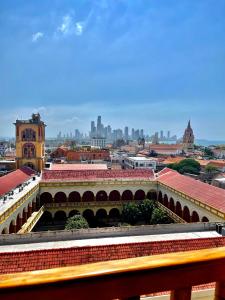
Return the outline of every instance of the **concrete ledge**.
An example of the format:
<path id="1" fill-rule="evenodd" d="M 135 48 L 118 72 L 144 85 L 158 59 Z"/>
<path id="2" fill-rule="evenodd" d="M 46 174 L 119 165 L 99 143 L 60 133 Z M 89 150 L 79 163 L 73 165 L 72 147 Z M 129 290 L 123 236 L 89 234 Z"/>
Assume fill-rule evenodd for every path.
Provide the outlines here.
<path id="1" fill-rule="evenodd" d="M 181 224 L 169 224 L 147 225 L 127 227 L 117 227 L 99 228 L 95 228 L 76 230 L 70 230 L 39 232 L 34 232 L 23 234 L 8 234 L 0 235 L 0 245 L 7 245 L 29 243 L 57 241 L 83 239 L 110 237 L 111 237 L 148 235 L 152 235 L 174 233 L 190 232 L 211 231 L 216 231 L 216 222 L 207 223 L 203 223 L 199 223 Z"/>

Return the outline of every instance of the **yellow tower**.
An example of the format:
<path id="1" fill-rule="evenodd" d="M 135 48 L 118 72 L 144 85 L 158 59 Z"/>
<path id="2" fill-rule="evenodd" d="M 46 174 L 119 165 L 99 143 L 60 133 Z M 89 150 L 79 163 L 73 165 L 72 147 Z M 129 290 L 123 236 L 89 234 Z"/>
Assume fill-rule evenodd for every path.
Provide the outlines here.
<path id="1" fill-rule="evenodd" d="M 44 123 L 40 118 L 40 113 L 36 114 L 32 114 L 32 118 L 28 120 L 16 120 L 15 127 L 16 125 L 16 162 L 17 168 L 24 166 L 28 166 L 39 172 L 43 169 L 45 160 L 45 129 L 46 125 Z"/>

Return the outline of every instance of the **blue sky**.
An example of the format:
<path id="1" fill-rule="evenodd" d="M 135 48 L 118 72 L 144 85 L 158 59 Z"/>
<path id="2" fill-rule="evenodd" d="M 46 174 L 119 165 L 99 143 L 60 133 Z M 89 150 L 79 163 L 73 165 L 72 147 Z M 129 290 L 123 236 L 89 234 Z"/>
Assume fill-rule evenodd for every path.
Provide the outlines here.
<path id="1" fill-rule="evenodd" d="M 191 118 L 196 138 L 225 139 L 225 0 L 219 0 L 82 0 L 0 0 L 0 105 L 1 112 L 0 135 L 14 135 L 13 121 L 17 118 L 29 118 L 32 112 L 40 111 L 42 118 L 47 124 L 47 136 L 54 136 L 59 130 L 71 132 L 75 129 L 88 130 L 90 126 L 90 121 L 101 114 L 104 124 L 110 123 L 115 128 L 126 126 L 143 128 L 150 134 L 160 129 L 169 130 L 181 136 L 189 118 Z"/>

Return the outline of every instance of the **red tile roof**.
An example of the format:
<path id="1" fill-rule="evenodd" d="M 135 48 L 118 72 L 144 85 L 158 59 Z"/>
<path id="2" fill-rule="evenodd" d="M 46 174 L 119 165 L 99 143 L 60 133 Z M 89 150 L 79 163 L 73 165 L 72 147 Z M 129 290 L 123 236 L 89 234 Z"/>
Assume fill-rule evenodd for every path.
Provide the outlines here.
<path id="1" fill-rule="evenodd" d="M 145 179 L 154 178 L 154 174 L 152 170 L 145 169 L 143 170 L 138 169 L 136 170 L 63 170 L 59 171 L 55 170 L 44 170 L 42 174 L 42 181 L 63 181 L 61 180 L 76 181 L 83 180 L 87 181 L 105 179 Z"/>
<path id="2" fill-rule="evenodd" d="M 157 179 L 158 182 L 170 187 L 189 196 L 190 197 L 195 199 L 204 204 L 216 209 L 221 212 L 225 213 L 225 190 L 191 178 L 187 176 L 182 175 L 175 171 L 170 169 L 166 168 L 159 173 L 159 177 Z"/>
<path id="3" fill-rule="evenodd" d="M 29 179 L 34 172 L 33 170 L 27 167 L 23 167 L 21 168 L 16 170 L 4 176 L 0 177 L 0 196 L 3 195 L 8 192 L 15 188 L 19 185 L 23 183 Z"/>
<path id="4" fill-rule="evenodd" d="M 157 150 L 155 151 L 160 150 L 179 150 L 183 149 L 183 145 L 181 144 L 150 144 L 149 146 L 150 150 Z"/>
<path id="5" fill-rule="evenodd" d="M 0 274 L 6 274 L 27 271 L 47 269 L 59 267 L 71 266 L 95 262 L 105 261 L 152 255 L 194 250 L 220 247 L 225 246 L 225 237 L 219 237 L 217 238 L 207 238 L 183 240 L 157 241 L 140 243 L 120 244 L 101 246 L 91 246 L 67 248 L 44 250 L 40 250 L 20 252 L 0 253 Z"/>
<path id="6" fill-rule="evenodd" d="M 62 164 L 57 164 L 53 163 L 51 167 L 51 170 L 107 170 L 107 165 L 102 163 L 103 164 L 70 164 L 66 163 Z"/>

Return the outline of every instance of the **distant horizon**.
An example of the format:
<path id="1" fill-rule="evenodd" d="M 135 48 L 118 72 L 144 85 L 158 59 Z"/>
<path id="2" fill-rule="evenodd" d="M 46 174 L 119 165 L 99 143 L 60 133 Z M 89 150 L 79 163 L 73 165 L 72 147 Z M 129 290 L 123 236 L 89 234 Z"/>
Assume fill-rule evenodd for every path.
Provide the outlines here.
<path id="1" fill-rule="evenodd" d="M 30 118 L 32 112 L 40 112 L 42 119 L 47 123 L 46 136 L 56 136 L 60 130 L 66 133 L 78 129 L 83 132 L 89 131 L 91 121 L 101 114 L 104 125 L 110 124 L 114 128 L 143 128 L 145 132 L 150 135 L 157 131 L 164 130 L 181 137 L 190 118 L 195 137 L 211 140 L 225 140 L 225 41 L 224 36 L 225 20 L 224 16 L 225 0 L 207 0 L 150 0 L 139 0 L 135 1 L 125 0 L 72 0 L 66 1 L 50 0 L 40 1 L 32 0 L 10 1 L 2 0 L 0 4 L 1 35 L 0 59 L 0 93 L 1 113 L 0 136 L 13 136 L 15 128 L 12 124 L 18 118 Z"/>

